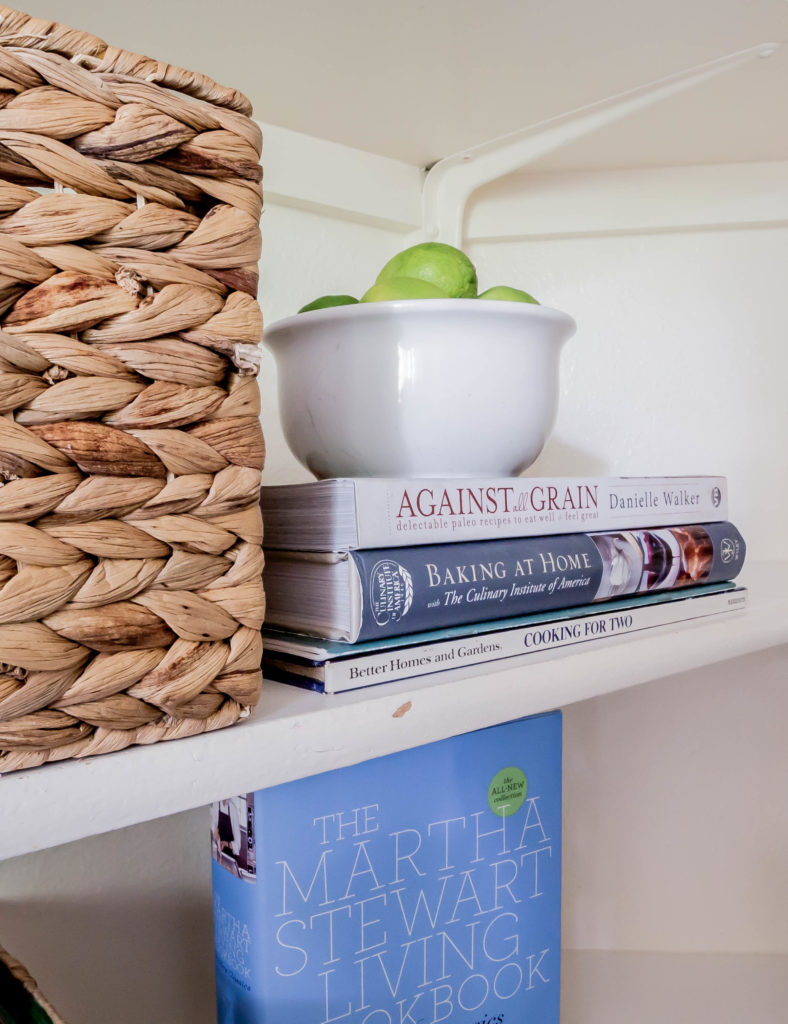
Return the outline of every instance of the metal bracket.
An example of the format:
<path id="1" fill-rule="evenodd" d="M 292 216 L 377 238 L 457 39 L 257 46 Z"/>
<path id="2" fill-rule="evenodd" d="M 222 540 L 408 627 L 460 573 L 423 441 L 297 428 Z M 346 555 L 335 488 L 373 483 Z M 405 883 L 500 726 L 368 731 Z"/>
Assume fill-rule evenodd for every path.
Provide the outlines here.
<path id="1" fill-rule="evenodd" d="M 465 209 L 469 196 L 481 186 L 520 169 L 542 156 L 663 99 L 756 58 L 770 57 L 780 47 L 781 43 L 763 43 L 704 63 L 538 123 L 439 160 L 428 171 L 424 180 L 422 203 L 422 227 L 425 240 L 439 240 L 457 246 L 462 245 Z"/>

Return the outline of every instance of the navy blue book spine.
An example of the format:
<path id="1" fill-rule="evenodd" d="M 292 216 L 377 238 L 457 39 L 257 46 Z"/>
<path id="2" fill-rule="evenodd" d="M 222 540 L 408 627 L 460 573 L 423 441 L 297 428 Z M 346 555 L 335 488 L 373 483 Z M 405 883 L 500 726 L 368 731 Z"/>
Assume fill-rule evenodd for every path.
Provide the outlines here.
<path id="1" fill-rule="evenodd" d="M 581 605 L 621 596 L 731 580 L 739 574 L 745 558 L 745 542 L 732 523 L 720 522 L 665 528 L 566 535 L 351 551 L 361 582 L 363 612 L 358 641 L 363 641 Z"/>

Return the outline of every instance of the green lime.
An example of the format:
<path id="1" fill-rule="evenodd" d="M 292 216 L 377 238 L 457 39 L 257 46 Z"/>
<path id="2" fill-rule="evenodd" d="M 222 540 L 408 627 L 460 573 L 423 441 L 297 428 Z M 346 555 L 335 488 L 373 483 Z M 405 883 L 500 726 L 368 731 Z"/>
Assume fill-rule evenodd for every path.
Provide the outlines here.
<path id="1" fill-rule="evenodd" d="M 430 282 L 421 280 L 417 278 L 399 277 L 392 277 L 372 286 L 361 298 L 362 303 L 398 300 L 447 298 L 446 293 Z"/>
<path id="2" fill-rule="evenodd" d="M 535 298 L 526 292 L 518 289 L 506 286 L 494 286 L 479 294 L 478 298 L 484 299 L 521 302 L 526 303 L 539 304 Z"/>
<path id="3" fill-rule="evenodd" d="M 356 304 L 358 301 L 354 296 L 338 294 L 340 295 L 328 295 L 322 296 L 303 306 L 297 313 L 302 313 L 314 310 L 352 304 Z"/>
<path id="4" fill-rule="evenodd" d="M 445 243 L 429 242 L 415 245 L 402 251 L 393 257 L 383 268 L 378 276 L 376 283 L 380 284 L 395 278 L 407 278 L 418 279 L 436 286 L 449 298 L 476 297 L 478 285 L 476 271 L 470 259 L 458 249 Z"/>

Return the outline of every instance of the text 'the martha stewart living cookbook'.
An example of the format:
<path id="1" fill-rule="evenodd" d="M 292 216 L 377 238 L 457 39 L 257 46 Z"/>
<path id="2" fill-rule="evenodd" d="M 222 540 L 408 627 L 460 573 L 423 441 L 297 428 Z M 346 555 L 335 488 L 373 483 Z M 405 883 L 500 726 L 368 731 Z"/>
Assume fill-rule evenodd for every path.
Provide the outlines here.
<path id="1" fill-rule="evenodd" d="M 218 1024 L 476 1024 L 480 1022 L 559 1024 L 561 829 L 561 715 L 555 712 L 466 734 L 219 803 L 213 807 L 213 872 Z"/>

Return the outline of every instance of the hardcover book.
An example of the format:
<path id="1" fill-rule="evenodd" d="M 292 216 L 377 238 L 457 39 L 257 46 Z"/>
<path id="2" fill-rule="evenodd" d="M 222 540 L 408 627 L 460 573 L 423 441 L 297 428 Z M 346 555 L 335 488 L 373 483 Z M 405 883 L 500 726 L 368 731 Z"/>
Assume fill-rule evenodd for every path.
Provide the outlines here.
<path id="1" fill-rule="evenodd" d="M 227 801 L 214 811 L 213 875 L 218 1024 L 480 1024 L 559 1024 L 561 833 L 561 715 L 554 712 L 473 732 Z M 228 805 L 236 804 L 235 825 Z"/>
<path id="2" fill-rule="evenodd" d="M 263 673 L 267 679 L 301 685 L 327 694 L 403 679 L 437 675 L 472 666 L 523 667 L 545 657 L 559 654 L 567 648 L 610 643 L 647 631 L 746 609 L 747 589 L 729 582 L 640 595 L 606 602 L 603 607 L 592 605 L 365 642 L 350 644 L 328 640 L 319 641 L 303 635 L 264 629 Z"/>
<path id="3" fill-rule="evenodd" d="M 267 626 L 351 643 L 576 606 L 623 596 L 731 580 L 740 572 L 745 556 L 745 543 L 734 525 L 724 522 L 639 530 L 584 533 L 330 553 L 267 551 L 264 576 L 267 599 Z"/>
<path id="4" fill-rule="evenodd" d="M 266 528 L 265 547 L 289 550 L 331 551 L 443 543 L 513 537 L 687 524 L 727 519 L 727 479 L 719 476 L 687 477 L 571 477 L 567 478 L 403 479 L 367 478 L 326 480 L 302 484 L 266 486 L 261 489 L 261 505 Z"/>

